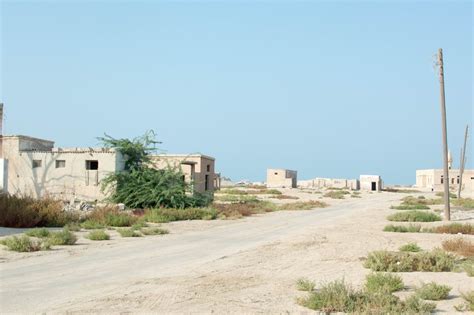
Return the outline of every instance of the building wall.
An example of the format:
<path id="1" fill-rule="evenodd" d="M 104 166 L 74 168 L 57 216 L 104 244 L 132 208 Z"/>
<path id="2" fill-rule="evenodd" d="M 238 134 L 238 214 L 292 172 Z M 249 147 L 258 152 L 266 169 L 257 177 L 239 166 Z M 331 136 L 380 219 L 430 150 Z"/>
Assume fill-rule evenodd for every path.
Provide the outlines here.
<path id="1" fill-rule="evenodd" d="M 297 188 L 297 172 L 292 170 L 282 169 L 267 169 L 267 179 L 266 184 L 268 188 Z"/>
<path id="2" fill-rule="evenodd" d="M 152 157 L 153 163 L 157 168 L 162 168 L 169 167 L 181 169 L 185 176 L 185 180 L 189 183 L 193 183 L 194 191 L 201 193 L 208 192 L 212 192 L 216 189 L 215 185 L 217 176 L 215 172 L 215 159 L 206 155 L 196 154 L 187 155 L 181 154 L 183 155 L 175 154 L 177 155 L 160 154 Z M 182 163 L 194 163 L 194 175 L 192 179 L 191 171 L 192 167 Z"/>
<path id="3" fill-rule="evenodd" d="M 316 179 L 298 181 L 298 186 L 302 187 L 313 188 L 326 188 L 330 187 L 335 188 L 341 188 L 355 190 L 359 189 L 359 181 L 356 179 L 342 179 L 320 178 L 314 178 Z"/>
<path id="4" fill-rule="evenodd" d="M 8 188 L 7 183 L 8 183 L 7 178 L 7 165 L 8 161 L 2 158 L 0 158 L 0 192 L 6 192 Z"/>
<path id="5" fill-rule="evenodd" d="M 430 169 L 426 170 L 416 170 L 416 187 L 418 188 L 436 191 L 444 191 L 444 182 L 442 181 L 444 174 L 443 169 Z M 474 192 L 474 170 L 464 170 L 462 181 L 462 191 Z M 450 169 L 449 172 L 449 183 L 450 189 L 457 191 L 459 186 L 459 179 L 460 173 L 459 169 Z"/>
<path id="6" fill-rule="evenodd" d="M 380 176 L 376 175 L 360 175 L 360 188 L 361 190 L 374 191 L 381 191 L 383 187 L 382 186 L 382 180 Z"/>
<path id="7" fill-rule="evenodd" d="M 66 200 L 74 197 L 86 200 L 102 200 L 105 196 L 101 189 L 101 182 L 109 173 L 124 169 L 124 160 L 120 153 L 105 149 L 76 148 L 72 149 L 52 149 L 53 142 L 41 140 L 37 141 L 33 138 L 27 137 L 8 137 L 3 139 L 4 156 L 8 161 L 7 175 L 8 185 L 8 192 L 12 194 L 18 193 L 38 197 L 47 195 Z M 87 160 L 92 161 L 98 161 L 98 170 L 86 170 L 86 164 Z"/>

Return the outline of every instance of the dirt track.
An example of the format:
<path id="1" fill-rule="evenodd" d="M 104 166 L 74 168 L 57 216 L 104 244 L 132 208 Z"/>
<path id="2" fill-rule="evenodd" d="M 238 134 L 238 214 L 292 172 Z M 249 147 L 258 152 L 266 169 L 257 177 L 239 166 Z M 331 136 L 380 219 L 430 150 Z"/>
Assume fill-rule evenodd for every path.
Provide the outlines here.
<path id="1" fill-rule="evenodd" d="M 385 216 L 394 211 L 387 208 L 405 195 L 385 193 L 366 194 L 360 199 L 351 198 L 333 202 L 329 208 L 306 211 L 281 211 L 234 221 L 177 222 L 168 225 L 170 235 L 132 239 L 118 239 L 90 245 L 82 237 L 78 245 L 33 255 L 0 252 L 1 313 L 20 313 L 109 312 L 216 313 L 293 313 L 310 312 L 295 303 L 295 299 L 303 294 L 295 289 L 295 281 L 302 276 L 318 282 L 343 278 L 357 286 L 369 271 L 363 268 L 360 260 L 368 251 L 380 249 L 395 249 L 409 241 L 417 241 L 420 246 L 426 249 L 440 246 L 442 240 L 452 236 L 429 234 L 403 234 L 382 232 Z M 436 281 L 453 286 L 453 299 L 437 303 L 439 310 L 453 312 L 452 306 L 460 303 L 459 292 L 474 288 L 473 280 L 463 273 L 403 273 L 403 278 L 408 286 L 418 285 L 422 281 Z"/>

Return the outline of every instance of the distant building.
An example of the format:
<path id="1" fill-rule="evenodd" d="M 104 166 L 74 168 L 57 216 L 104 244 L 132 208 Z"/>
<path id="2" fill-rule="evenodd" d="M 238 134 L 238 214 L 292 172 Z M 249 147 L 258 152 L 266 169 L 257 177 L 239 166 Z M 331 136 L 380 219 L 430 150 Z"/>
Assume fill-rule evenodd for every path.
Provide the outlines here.
<path id="1" fill-rule="evenodd" d="M 343 179 L 321 178 L 314 178 L 314 179 L 298 181 L 298 186 L 308 188 L 337 188 L 355 190 L 359 190 L 359 180 L 355 179 Z"/>
<path id="2" fill-rule="evenodd" d="M 372 191 L 381 191 L 383 187 L 382 188 L 383 184 L 381 177 L 378 175 L 360 175 L 360 188 L 361 190 Z"/>
<path id="3" fill-rule="evenodd" d="M 267 187 L 272 188 L 297 188 L 297 171 L 290 170 L 284 169 L 267 169 L 267 179 L 266 183 Z"/>
<path id="4" fill-rule="evenodd" d="M 444 173 L 443 169 L 426 169 L 424 170 L 416 170 L 416 187 L 420 189 L 426 189 L 432 191 L 444 191 Z M 474 170 L 469 170 L 465 169 L 463 174 L 462 183 L 462 191 L 465 191 L 473 193 L 474 191 Z M 457 191 L 459 189 L 460 177 L 460 173 L 459 169 L 453 169 L 449 168 L 449 183 L 450 189 Z"/>

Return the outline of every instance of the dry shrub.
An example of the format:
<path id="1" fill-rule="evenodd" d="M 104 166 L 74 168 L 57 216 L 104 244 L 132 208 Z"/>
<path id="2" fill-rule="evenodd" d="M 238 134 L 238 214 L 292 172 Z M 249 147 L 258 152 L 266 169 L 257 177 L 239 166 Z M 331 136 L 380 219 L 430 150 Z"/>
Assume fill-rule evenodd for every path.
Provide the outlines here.
<path id="1" fill-rule="evenodd" d="M 287 195 L 282 194 L 280 195 L 274 195 L 269 198 L 284 200 L 282 199 L 290 199 L 295 200 L 299 199 L 299 197 Z"/>
<path id="2" fill-rule="evenodd" d="M 227 204 L 214 203 L 213 206 L 217 211 L 219 216 L 227 218 L 232 218 L 245 216 L 249 216 L 260 213 L 271 212 L 277 210 L 277 206 L 271 202 L 265 201 L 250 201 L 248 202 L 243 202 Z"/>
<path id="3" fill-rule="evenodd" d="M 63 210 L 63 203 L 60 201 L 49 197 L 45 197 L 38 199 L 26 196 L 4 194 L 0 194 L 0 226 L 6 227 L 23 228 L 42 226 L 56 227 L 63 226 L 67 223 L 77 221 L 79 217 L 76 213 L 67 212 Z"/>
<path id="4" fill-rule="evenodd" d="M 279 206 L 279 210 L 310 210 L 316 208 L 323 208 L 329 206 L 325 203 L 320 201 L 316 201 L 312 200 L 313 201 L 297 202 L 284 204 Z"/>
<path id="5" fill-rule="evenodd" d="M 455 253 L 462 256 L 469 257 L 474 256 L 474 243 L 468 240 L 461 238 L 456 238 L 458 239 L 447 240 L 442 243 L 442 246 L 444 250 Z"/>
<path id="6" fill-rule="evenodd" d="M 474 235 L 474 225 L 468 223 L 464 224 L 458 223 L 453 223 L 449 224 L 435 227 L 429 231 L 435 233 L 448 234 L 467 234 Z"/>
<path id="7" fill-rule="evenodd" d="M 134 224 L 138 218 L 126 212 L 118 210 L 117 206 L 107 205 L 108 206 L 99 207 L 93 210 L 88 216 L 88 220 L 99 223 L 99 225 L 110 226 L 115 226 L 119 227 L 130 226 Z"/>

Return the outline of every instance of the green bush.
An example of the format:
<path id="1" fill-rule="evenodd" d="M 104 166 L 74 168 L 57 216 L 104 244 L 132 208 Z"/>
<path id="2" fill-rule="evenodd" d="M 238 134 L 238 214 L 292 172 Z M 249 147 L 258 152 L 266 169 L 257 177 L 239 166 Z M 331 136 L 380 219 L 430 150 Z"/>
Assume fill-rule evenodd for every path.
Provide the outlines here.
<path id="1" fill-rule="evenodd" d="M 420 298 L 426 300 L 442 300 L 447 298 L 451 289 L 449 286 L 436 284 L 435 282 L 431 282 L 431 283 L 424 284 L 420 287 L 416 289 L 416 295 Z"/>
<path id="2" fill-rule="evenodd" d="M 120 227 L 130 226 L 134 224 L 137 220 L 137 218 L 130 215 L 126 213 L 118 213 L 120 214 L 109 213 L 106 217 L 105 223 L 107 226 Z"/>
<path id="3" fill-rule="evenodd" d="M 49 235 L 48 240 L 51 245 L 73 245 L 77 242 L 77 238 L 74 233 L 70 232 L 67 228 L 62 229 L 64 230 L 58 232 L 54 232 Z"/>
<path id="4" fill-rule="evenodd" d="M 164 223 L 173 221 L 190 220 L 214 220 L 217 216 L 217 211 L 212 208 L 195 208 L 177 209 L 162 208 L 158 209 L 150 209 L 145 211 L 145 215 L 144 217 L 146 221 L 158 223 Z"/>
<path id="5" fill-rule="evenodd" d="M 28 231 L 24 233 L 28 236 L 40 238 L 48 237 L 50 235 L 50 231 L 48 229 L 44 228 L 35 228 Z"/>
<path id="6" fill-rule="evenodd" d="M 389 225 L 385 226 L 384 231 L 389 232 L 409 233 L 416 233 L 421 231 L 421 226 L 419 225 L 411 225 L 411 224 L 407 226 L 401 226 Z"/>
<path id="7" fill-rule="evenodd" d="M 160 142 L 155 140 L 154 132 L 150 131 L 141 137 L 133 139 L 115 139 L 107 135 L 104 137 L 99 138 L 105 147 L 114 149 L 126 156 L 125 169 L 123 172 L 111 173 L 102 181 L 104 191 L 111 191 L 110 200 L 116 203 L 123 203 L 130 208 L 182 208 L 207 206 L 212 200 L 212 194 L 202 194 L 196 193 L 191 196 L 186 193 L 191 190 L 191 186 L 183 180 L 184 173 L 177 167 L 170 167 L 163 169 L 155 169 L 150 154 L 156 151 L 156 144 Z"/>
<path id="8" fill-rule="evenodd" d="M 368 275 L 367 274 L 365 287 L 368 292 L 385 292 L 390 293 L 401 290 L 404 288 L 403 280 L 400 276 L 387 273 L 373 273 Z"/>
<path id="9" fill-rule="evenodd" d="M 145 235 L 161 235 L 168 234 L 169 232 L 168 230 L 160 228 L 143 228 L 142 230 L 141 228 L 141 233 Z"/>
<path id="10" fill-rule="evenodd" d="M 399 250 L 403 252 L 419 252 L 423 250 L 415 243 L 409 243 L 400 247 Z"/>
<path id="11" fill-rule="evenodd" d="M 374 271 L 399 272 L 413 272 L 417 271 L 436 272 L 441 272 L 452 271 L 455 266 L 455 256 L 438 249 L 436 249 L 430 252 L 417 252 L 419 253 L 403 252 L 375 251 L 370 253 L 365 261 L 364 266 Z"/>
<path id="12" fill-rule="evenodd" d="M 141 237 L 142 235 L 140 232 L 131 228 L 122 228 L 117 230 L 119 234 L 123 237 Z"/>
<path id="13" fill-rule="evenodd" d="M 310 292 L 314 290 L 315 286 L 315 284 L 314 282 L 304 278 L 300 278 L 302 279 L 298 279 L 296 285 L 297 285 L 297 289 L 301 291 L 306 291 Z"/>
<path id="14" fill-rule="evenodd" d="M 91 240 L 109 240 L 110 238 L 109 234 L 108 234 L 103 230 L 95 230 L 90 232 L 89 233 L 87 237 L 87 238 Z"/>
<path id="15" fill-rule="evenodd" d="M 19 252 L 31 252 L 50 249 L 50 244 L 42 240 L 38 240 L 32 239 L 25 235 L 19 236 L 21 237 L 14 236 L 6 238 L 0 241 L 0 244 L 5 245 L 9 250 Z"/>
<path id="16" fill-rule="evenodd" d="M 430 212 L 421 211 L 413 210 L 409 210 L 411 211 L 402 212 L 398 212 L 391 215 L 386 218 L 390 221 L 405 222 L 427 222 L 440 221 L 442 220 L 440 216 L 434 213 Z"/>
<path id="17" fill-rule="evenodd" d="M 398 206 L 391 206 L 391 209 L 402 210 L 424 210 L 429 209 L 431 208 L 425 205 L 416 205 L 406 204 L 402 204 Z"/>
<path id="18" fill-rule="evenodd" d="M 73 222 L 74 223 L 69 223 L 63 227 L 66 228 L 71 231 L 76 232 L 77 232 L 81 231 L 81 227 L 79 223 Z"/>

